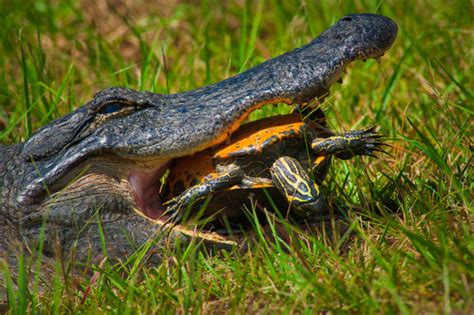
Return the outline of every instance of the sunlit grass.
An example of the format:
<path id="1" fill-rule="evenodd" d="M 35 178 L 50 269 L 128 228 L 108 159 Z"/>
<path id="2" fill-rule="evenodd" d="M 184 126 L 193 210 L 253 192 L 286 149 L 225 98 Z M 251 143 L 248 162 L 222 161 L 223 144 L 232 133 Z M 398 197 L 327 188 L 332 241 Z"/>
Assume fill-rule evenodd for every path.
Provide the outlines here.
<path id="1" fill-rule="evenodd" d="M 114 312 L 118 313 L 233 312 L 242 313 L 340 311 L 351 313 L 473 312 L 474 243 L 472 229 L 472 127 L 473 123 L 472 56 L 472 9 L 469 1 L 454 1 L 448 5 L 441 1 L 320 1 L 244 1 L 223 5 L 218 1 L 156 3 L 91 1 L 11 1 L 0 5 L 0 142 L 8 144 L 25 140 L 35 129 L 83 104 L 102 88 L 117 85 L 160 93 L 171 93 L 196 88 L 225 78 L 306 43 L 343 15 L 352 12 L 376 12 L 392 17 L 400 27 L 398 39 L 379 64 L 374 61 L 359 62 L 350 67 L 342 85 L 335 85 L 323 106 L 332 129 L 336 131 L 375 125 L 390 139 L 389 155 L 381 155 L 379 159 L 358 158 L 347 162 L 335 161 L 324 186 L 329 196 L 331 211 L 341 213 L 346 220 L 328 222 L 313 235 L 299 235 L 283 222 L 264 228 L 255 222 L 255 239 L 249 252 L 243 254 L 237 249 L 208 257 L 195 244 L 164 249 L 163 263 L 149 267 L 147 243 L 123 263 L 106 260 L 99 266 L 87 265 L 74 272 L 59 255 L 40 276 L 44 256 L 25 252 L 15 270 L 3 262 L 1 284 L 10 296 L 10 312 Z M 287 107 L 266 108 L 252 115 L 252 119 L 287 111 Z"/>

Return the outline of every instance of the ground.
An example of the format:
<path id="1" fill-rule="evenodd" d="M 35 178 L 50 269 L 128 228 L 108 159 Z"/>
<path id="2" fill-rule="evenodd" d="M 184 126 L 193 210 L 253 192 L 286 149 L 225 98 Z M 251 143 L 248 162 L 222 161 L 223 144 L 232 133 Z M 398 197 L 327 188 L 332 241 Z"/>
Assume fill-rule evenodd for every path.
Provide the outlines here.
<path id="1" fill-rule="evenodd" d="M 359 62 L 350 67 L 342 85 L 335 85 L 323 106 L 334 131 L 377 124 L 393 146 L 378 159 L 359 158 L 352 161 L 334 163 L 325 185 L 334 208 L 343 209 L 347 227 L 341 234 L 334 221 L 313 236 L 272 243 L 261 237 L 247 254 L 232 252 L 210 257 L 197 252 L 195 246 L 184 249 L 168 248 L 167 259 L 159 266 L 146 266 L 139 255 L 120 264 L 104 261 L 94 279 L 89 274 L 72 277 L 60 257 L 54 265 L 46 291 L 37 289 L 45 280 L 38 276 L 29 281 L 27 275 L 37 264 L 38 260 L 27 260 L 14 272 L 3 263 L 4 287 L 14 288 L 9 276 L 13 272 L 20 274 L 10 307 L 12 312 L 149 313 L 227 312 L 246 313 L 292 312 L 399 313 L 473 313 L 474 255 L 472 188 L 473 85 L 471 72 L 473 56 L 472 3 L 468 1 L 335 1 L 220 1 L 109 1 L 6 0 L 0 7 L 0 143 L 14 143 L 25 139 L 37 128 L 85 103 L 98 90 L 115 85 L 165 94 L 196 88 L 225 78 L 306 43 L 346 13 L 372 12 L 387 15 L 397 22 L 400 29 L 396 42 L 379 64 L 374 61 Z M 284 105 L 261 109 L 251 119 L 289 111 Z"/>

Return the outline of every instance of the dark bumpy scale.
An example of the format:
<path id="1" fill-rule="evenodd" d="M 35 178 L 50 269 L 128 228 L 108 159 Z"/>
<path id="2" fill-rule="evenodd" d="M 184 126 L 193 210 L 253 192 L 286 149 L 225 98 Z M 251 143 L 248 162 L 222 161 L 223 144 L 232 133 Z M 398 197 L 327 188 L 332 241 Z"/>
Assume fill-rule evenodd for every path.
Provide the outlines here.
<path id="1" fill-rule="evenodd" d="M 76 257 L 80 258 L 91 253 L 97 257 L 101 250 L 96 224 L 101 217 L 103 231 L 106 236 L 109 256 L 121 256 L 132 251 L 131 243 L 141 244 L 159 228 L 160 222 L 151 220 L 163 214 L 163 208 L 156 188 L 162 175 L 172 159 L 203 150 L 226 140 L 231 133 L 237 129 L 250 112 L 265 104 L 282 102 L 303 105 L 317 99 L 321 101 L 329 92 L 330 86 L 339 79 L 345 67 L 352 61 L 380 57 L 390 48 L 397 34 L 397 25 L 390 19 L 379 15 L 361 14 L 344 17 L 307 45 L 272 59 L 231 78 L 196 90 L 169 95 L 161 95 L 115 87 L 99 92 L 91 101 L 69 114 L 52 122 L 40 129 L 25 142 L 8 147 L 0 147 L 0 217 L 25 241 L 34 241 L 44 217 L 50 215 L 46 228 L 50 235 L 57 235 L 65 254 L 69 254 L 72 246 L 77 239 Z M 175 226 L 168 240 L 187 237 L 192 233 Z M 206 233 L 198 236 L 216 243 L 216 236 Z M 3 237 L 3 249 L 11 239 Z"/>

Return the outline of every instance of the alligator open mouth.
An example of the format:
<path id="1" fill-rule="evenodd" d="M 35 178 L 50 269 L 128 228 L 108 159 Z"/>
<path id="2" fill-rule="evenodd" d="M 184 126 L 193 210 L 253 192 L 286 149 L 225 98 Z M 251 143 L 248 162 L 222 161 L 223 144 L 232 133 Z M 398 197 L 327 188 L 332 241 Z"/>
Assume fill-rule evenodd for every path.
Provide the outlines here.
<path id="1" fill-rule="evenodd" d="M 160 180 L 165 173 L 171 161 L 167 161 L 153 169 L 148 171 L 140 170 L 135 170 L 130 172 L 128 178 L 133 193 L 133 197 L 137 207 L 147 217 L 153 220 L 159 219 L 164 220 L 168 218 L 165 214 L 166 209 L 163 205 L 159 192 L 161 184 Z"/>
<path id="2" fill-rule="evenodd" d="M 160 195 L 160 190 L 163 178 L 172 160 L 167 160 L 150 169 L 142 170 L 134 170 L 130 171 L 127 178 L 131 188 L 133 197 L 136 205 L 143 215 L 153 220 L 165 221 L 171 217 L 166 213 L 166 206 L 163 205 L 163 201 Z M 249 122 L 249 116 L 265 107 L 275 107 L 279 106 L 279 110 L 272 109 L 271 111 L 263 110 L 263 114 L 267 117 L 278 116 L 296 109 L 304 110 L 304 114 L 309 114 L 318 108 L 320 101 L 315 99 L 311 102 L 300 104 L 294 104 L 288 105 L 289 101 L 282 99 L 277 99 L 270 103 L 265 103 L 257 104 L 236 121 L 227 131 L 222 134 L 226 137 L 220 137 L 212 144 L 218 145 L 227 140 L 232 133 L 241 126 Z"/>
<path id="3" fill-rule="evenodd" d="M 160 188 L 163 184 L 163 178 L 173 160 L 160 161 L 155 167 L 145 169 L 135 169 L 130 171 L 127 177 L 132 193 L 136 207 L 143 215 L 152 220 L 156 220 L 162 223 L 171 218 L 167 211 L 167 207 L 163 204 L 164 200 L 160 194 Z M 284 103 L 280 103 L 260 104 L 246 114 L 240 119 L 238 124 L 234 124 L 230 133 L 249 122 L 247 118 L 253 113 L 265 106 L 280 106 L 281 113 L 274 110 L 270 113 L 265 111 L 266 118 L 271 117 L 276 117 L 296 109 L 301 109 L 302 117 L 310 114 L 317 109 L 320 103 L 317 99 L 313 102 L 302 104 L 293 104 L 289 105 Z M 221 141 L 215 145 L 223 144 Z"/>

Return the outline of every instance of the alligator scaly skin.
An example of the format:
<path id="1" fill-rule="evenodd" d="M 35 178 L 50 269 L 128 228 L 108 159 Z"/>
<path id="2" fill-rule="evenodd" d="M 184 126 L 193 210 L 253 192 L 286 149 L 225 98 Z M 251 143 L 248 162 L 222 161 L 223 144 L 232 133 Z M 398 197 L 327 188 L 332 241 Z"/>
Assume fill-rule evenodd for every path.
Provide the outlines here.
<path id="1" fill-rule="evenodd" d="M 120 234 L 124 229 L 135 235 L 139 244 L 151 236 L 159 224 L 144 217 L 132 209 L 152 207 L 154 202 L 152 189 L 158 184 L 157 174 L 171 159 L 191 154 L 222 142 L 235 130 L 251 111 L 265 104 L 285 103 L 300 104 L 324 99 L 333 83 L 339 79 L 345 67 L 355 60 L 381 57 L 392 44 L 397 34 L 397 26 L 391 19 L 379 15 L 362 14 L 345 16 L 307 45 L 272 59 L 233 77 L 196 90 L 169 95 L 161 95 L 115 87 L 97 93 L 91 101 L 69 114 L 54 121 L 40 129 L 26 142 L 0 149 L 0 215 L 13 223 L 25 239 L 35 239 L 44 215 L 48 216 L 48 231 L 56 230 L 65 251 L 69 251 L 75 240 L 85 235 L 84 246 L 92 244 L 92 253 L 101 252 L 96 228 L 85 231 L 81 227 L 97 214 L 104 218 L 103 225 L 113 247 L 120 247 L 127 239 Z M 107 116 L 109 105 L 131 108 L 127 115 Z M 120 249 L 114 253 L 121 256 L 130 250 Z M 140 204 L 138 196 L 145 197 L 147 204 Z M 175 227 L 174 235 L 182 235 Z"/>

